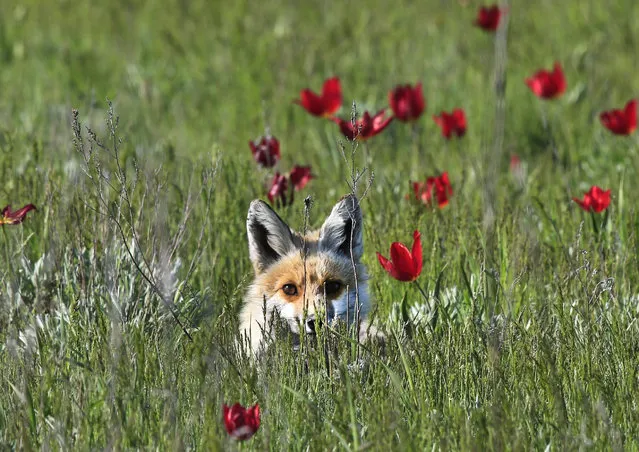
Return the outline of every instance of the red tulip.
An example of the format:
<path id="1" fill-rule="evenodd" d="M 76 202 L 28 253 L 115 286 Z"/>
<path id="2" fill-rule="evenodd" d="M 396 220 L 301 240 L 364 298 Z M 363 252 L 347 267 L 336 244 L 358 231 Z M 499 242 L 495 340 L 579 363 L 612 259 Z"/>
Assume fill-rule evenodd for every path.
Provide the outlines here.
<path id="1" fill-rule="evenodd" d="M 393 119 L 393 116 L 385 117 L 386 109 L 381 109 L 375 116 L 371 117 L 368 111 L 364 112 L 361 118 L 357 120 L 354 127 L 351 121 L 338 118 L 332 118 L 333 121 L 338 124 L 342 133 L 350 140 L 366 140 L 382 132 L 390 123 Z"/>
<path id="2" fill-rule="evenodd" d="M 413 182 L 413 190 L 416 199 L 427 205 L 431 205 L 434 196 L 436 197 L 439 208 L 445 207 L 449 202 L 449 197 L 453 193 L 447 172 L 443 172 L 440 176 L 427 178 L 426 182 Z"/>
<path id="3" fill-rule="evenodd" d="M 245 408 L 238 403 L 229 408 L 225 403 L 223 406 L 223 418 L 226 430 L 230 436 L 237 440 L 242 441 L 249 439 L 256 433 L 260 425 L 260 411 L 258 403 L 251 407 Z"/>
<path id="4" fill-rule="evenodd" d="M 531 77 L 526 79 L 525 82 L 536 96 L 545 99 L 552 99 L 560 96 L 566 91 L 566 80 L 561 66 L 557 61 L 554 65 L 553 73 L 542 69 L 537 72 Z"/>
<path id="5" fill-rule="evenodd" d="M 394 278 L 400 281 L 409 282 L 416 280 L 422 270 L 422 250 L 420 237 L 420 233 L 416 230 L 413 235 L 414 240 L 411 252 L 404 244 L 397 242 L 392 243 L 390 249 L 390 260 L 387 259 L 378 252 L 377 255 L 379 261 L 383 268 Z"/>
<path id="6" fill-rule="evenodd" d="M 606 209 L 609 205 L 611 200 L 611 190 L 604 191 L 604 190 L 597 186 L 592 186 L 590 190 L 584 194 L 583 200 L 576 198 L 572 199 L 581 206 L 584 210 L 599 213 Z"/>
<path id="7" fill-rule="evenodd" d="M 506 14 L 506 9 L 501 9 L 496 5 L 488 7 L 480 7 L 477 18 L 474 23 L 479 27 L 486 31 L 495 31 L 498 29 L 500 21 L 502 14 Z"/>
<path id="8" fill-rule="evenodd" d="M 289 179 L 295 190 L 300 190 L 304 188 L 310 180 L 314 177 L 311 171 L 311 166 L 301 166 L 295 165 L 292 169 L 289 174 Z"/>
<path id="9" fill-rule="evenodd" d="M 288 179 L 286 175 L 282 175 L 277 171 L 272 181 L 267 196 L 272 205 L 277 199 L 285 206 L 289 204 L 287 196 L 288 188 Z M 291 192 L 291 198 L 290 202 L 292 202 L 293 196 Z"/>
<path id="10" fill-rule="evenodd" d="M 635 131 L 637 127 L 637 100 L 633 99 L 628 102 L 623 110 L 615 109 L 600 113 L 600 119 L 603 125 L 615 134 L 620 135 L 628 135 Z"/>
<path id="11" fill-rule="evenodd" d="M 273 167 L 280 159 L 280 146 L 279 142 L 274 136 L 266 135 L 260 139 L 249 143 L 254 159 L 260 166 L 267 167 Z"/>
<path id="12" fill-rule="evenodd" d="M 315 116 L 331 117 L 341 107 L 342 99 L 341 87 L 339 78 L 335 77 L 325 80 L 321 95 L 316 94 L 309 89 L 305 89 L 300 92 L 300 99 L 293 101 L 301 106 L 311 114 Z"/>
<path id="13" fill-rule="evenodd" d="M 26 217 L 27 213 L 32 210 L 36 210 L 36 208 L 33 204 L 29 204 L 16 211 L 12 212 L 9 204 L 1 210 L 0 214 L 2 215 L 0 218 L 0 225 L 14 225 L 22 223 Z"/>
<path id="14" fill-rule="evenodd" d="M 422 89 L 422 83 L 417 83 L 414 88 L 408 84 L 398 86 L 388 94 L 390 106 L 394 114 L 397 119 L 404 122 L 413 121 L 419 118 L 423 112 L 425 105 Z"/>
<path id="15" fill-rule="evenodd" d="M 452 133 L 460 137 L 464 136 L 467 128 L 465 113 L 462 109 L 455 109 L 449 114 L 443 111 L 441 112 L 440 116 L 433 116 L 433 119 L 437 125 L 439 125 L 442 131 L 442 135 L 447 139 L 451 139 Z"/>
<path id="16" fill-rule="evenodd" d="M 516 173 L 520 171 L 521 171 L 521 160 L 518 155 L 514 154 L 512 154 L 510 160 L 510 170 L 512 173 Z"/>
<path id="17" fill-rule="evenodd" d="M 288 174 L 283 174 L 276 172 L 273 178 L 267 196 L 271 204 L 276 203 L 280 204 L 284 206 L 292 204 L 294 200 L 294 191 L 298 191 L 304 188 L 314 176 L 311 171 L 311 167 L 295 165 Z"/>

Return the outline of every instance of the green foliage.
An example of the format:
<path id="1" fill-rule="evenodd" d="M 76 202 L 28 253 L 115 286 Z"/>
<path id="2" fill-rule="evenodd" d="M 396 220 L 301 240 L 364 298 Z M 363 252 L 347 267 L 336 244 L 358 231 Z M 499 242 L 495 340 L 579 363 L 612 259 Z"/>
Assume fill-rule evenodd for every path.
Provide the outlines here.
<path id="1" fill-rule="evenodd" d="M 198 448 L 207 450 L 232 448 L 221 421 L 222 403 L 261 404 L 263 425 L 248 447 L 273 450 L 374 449 L 522 449 L 638 449 L 639 247 L 636 196 L 639 147 L 635 138 L 612 137 L 598 122 L 599 111 L 620 106 L 639 91 L 636 66 L 639 37 L 637 2 L 513 2 L 509 16 L 503 147 L 495 146 L 500 124 L 494 85 L 495 37 L 473 27 L 475 2 L 304 2 L 114 2 L 9 0 L 0 17 L 0 206 L 37 204 L 23 225 L 4 227 L 0 236 L 0 441 L 2 449 Z M 264 196 L 270 173 L 255 168 L 247 143 L 268 128 L 282 142 L 282 171 L 296 164 L 311 164 L 317 178 L 280 214 L 296 228 L 303 226 L 303 195 L 313 195 L 310 225 L 318 226 L 348 186 L 350 170 L 340 151 L 341 138 L 335 124 L 310 116 L 291 102 L 303 87 L 318 89 L 326 76 L 340 76 L 346 101 L 341 113 L 348 118 L 352 100 L 359 110 L 385 107 L 387 92 L 397 83 L 423 81 L 428 108 L 414 131 L 398 121 L 355 153 L 356 166 L 363 169 L 367 153 L 375 176 L 364 201 L 365 249 L 377 322 L 386 335 L 385 346 L 356 347 L 344 329 L 327 330 L 316 347 L 306 343 L 295 353 L 286 339 L 274 343 L 259 370 L 235 352 L 237 315 L 251 272 L 244 228 L 249 201 Z M 414 228 L 422 232 L 425 268 L 420 279 L 427 301 L 416 287 L 391 280 L 376 263 L 375 250 L 386 254 L 391 241 L 409 242 Z M 455 193 L 446 209 L 429 209 L 406 200 L 411 180 L 420 180 L 448 170 Z M 562 61 L 568 82 L 566 95 L 544 104 L 530 93 L 523 78 Z M 429 116 L 454 107 L 465 108 L 469 125 L 466 137 L 446 143 Z M 593 185 L 612 189 L 613 203 L 597 224 L 571 200 Z M 510 153 L 518 153 L 526 169 L 519 179 L 508 170 Z M 552 162 L 553 145 L 561 160 Z"/>

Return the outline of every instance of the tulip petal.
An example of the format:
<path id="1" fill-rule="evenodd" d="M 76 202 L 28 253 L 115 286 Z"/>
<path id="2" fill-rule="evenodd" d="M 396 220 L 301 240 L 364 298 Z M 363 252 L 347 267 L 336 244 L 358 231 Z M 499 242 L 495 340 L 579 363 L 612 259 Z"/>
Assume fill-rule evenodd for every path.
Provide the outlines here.
<path id="1" fill-rule="evenodd" d="M 414 240 L 411 253 L 414 267 L 414 276 L 415 278 L 421 274 L 423 263 L 422 247 L 421 242 L 420 235 L 419 231 L 415 230 L 413 236 Z"/>
<path id="2" fill-rule="evenodd" d="M 398 274 L 396 278 L 401 281 L 412 281 L 415 277 L 415 267 L 411 253 L 403 243 L 397 242 L 391 243 L 390 255 L 394 266 Z"/>
<path id="3" fill-rule="evenodd" d="M 392 277 L 397 279 L 397 273 L 393 264 L 390 260 L 385 257 L 378 252 L 375 254 L 377 254 L 378 260 L 380 264 Z"/>

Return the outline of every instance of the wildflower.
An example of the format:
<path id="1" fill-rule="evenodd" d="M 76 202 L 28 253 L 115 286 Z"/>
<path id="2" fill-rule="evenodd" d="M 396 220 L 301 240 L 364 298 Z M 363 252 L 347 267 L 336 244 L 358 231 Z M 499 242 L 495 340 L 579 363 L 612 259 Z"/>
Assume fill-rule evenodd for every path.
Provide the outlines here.
<path id="1" fill-rule="evenodd" d="M 618 109 L 602 112 L 600 115 L 600 120 L 605 127 L 615 134 L 620 135 L 628 135 L 634 132 L 637 127 L 637 100 L 633 99 L 628 102 L 623 110 Z"/>
<path id="2" fill-rule="evenodd" d="M 239 441 L 243 441 L 252 437 L 257 431 L 260 425 L 260 411 L 258 403 L 251 407 L 245 408 L 237 403 L 230 407 L 225 404 L 223 406 L 223 418 L 226 430 L 230 436 Z"/>
<path id="3" fill-rule="evenodd" d="M 300 99 L 293 101 L 302 107 L 311 114 L 315 116 L 326 117 L 331 117 L 341 107 L 342 101 L 342 95 L 340 82 L 339 78 L 335 77 L 326 80 L 323 85 L 322 92 L 320 95 L 316 94 L 309 89 L 305 89 L 300 92 Z"/>
<path id="4" fill-rule="evenodd" d="M 584 194 L 583 200 L 576 198 L 572 199 L 581 206 L 585 210 L 591 212 L 599 213 L 605 210 L 609 206 L 611 199 L 611 189 L 605 191 L 597 186 L 592 186 L 590 190 Z"/>
<path id="5" fill-rule="evenodd" d="M 276 172 L 270 186 L 267 196 L 272 205 L 277 199 L 285 206 L 289 204 L 287 196 L 288 188 L 288 179 L 286 175 L 283 175 L 278 172 Z M 292 202 L 292 192 L 290 198 L 291 198 L 290 202 Z"/>
<path id="6" fill-rule="evenodd" d="M 518 155 L 512 153 L 510 160 L 510 172 L 513 177 L 518 184 L 522 186 L 525 185 L 526 176 L 527 172 L 526 166 L 521 160 Z"/>
<path id="7" fill-rule="evenodd" d="M 408 84 L 395 87 L 388 95 L 390 106 L 394 114 L 397 119 L 404 122 L 413 121 L 419 118 L 422 114 L 425 107 L 425 103 L 422 90 L 422 84 L 419 83 L 412 87 Z"/>
<path id="8" fill-rule="evenodd" d="M 292 204 L 294 200 L 294 191 L 298 191 L 304 188 L 314 177 L 311 171 L 311 167 L 295 165 L 288 174 L 282 174 L 277 171 L 272 180 L 268 191 L 267 196 L 271 204 L 280 203 L 283 207 Z"/>
<path id="9" fill-rule="evenodd" d="M 36 208 L 33 204 L 29 204 L 16 211 L 12 211 L 9 204 L 2 209 L 0 219 L 0 225 L 14 225 L 22 223 L 26 217 L 27 213 L 32 210 L 36 210 Z"/>
<path id="10" fill-rule="evenodd" d="M 506 13 L 506 9 L 500 9 L 498 5 L 494 5 L 489 7 L 480 7 L 477 18 L 474 23 L 476 25 L 486 31 L 496 31 L 499 27 L 501 16 Z"/>
<path id="11" fill-rule="evenodd" d="M 382 109 L 373 116 L 371 117 L 368 111 L 365 111 L 361 118 L 356 121 L 354 126 L 350 120 L 346 120 L 339 118 L 331 118 L 335 123 L 339 125 L 341 131 L 348 140 L 366 140 L 382 132 L 390 123 L 393 119 L 393 116 L 385 117 L 386 109 Z"/>
<path id="12" fill-rule="evenodd" d="M 432 177 L 428 177 L 425 182 L 412 182 L 415 199 L 427 205 L 431 205 L 434 196 L 436 198 L 439 208 L 445 207 L 449 202 L 449 197 L 453 193 L 447 172 L 443 172 L 440 176 Z"/>
<path id="13" fill-rule="evenodd" d="M 314 177 L 311 171 L 311 166 L 303 166 L 295 165 L 289 173 L 289 179 L 294 188 L 298 191 L 304 188 L 310 180 Z"/>
<path id="14" fill-rule="evenodd" d="M 463 137 L 466 132 L 467 127 L 465 114 L 462 109 L 454 109 L 450 114 L 443 111 L 441 112 L 440 116 L 433 116 L 433 119 L 437 125 L 441 128 L 442 134 L 446 139 L 450 139 L 453 133 L 459 137 Z"/>
<path id="15" fill-rule="evenodd" d="M 274 137 L 268 134 L 259 140 L 249 142 L 249 143 L 254 160 L 261 166 L 271 168 L 280 160 L 280 145 L 278 140 Z"/>
<path id="16" fill-rule="evenodd" d="M 413 235 L 414 240 L 411 252 L 404 244 L 397 242 L 392 242 L 390 249 L 390 261 L 378 252 L 377 255 L 379 261 L 382 266 L 391 276 L 399 281 L 408 282 L 415 281 L 422 271 L 422 250 L 420 237 L 420 233 L 416 230 Z"/>
<path id="17" fill-rule="evenodd" d="M 557 61 L 554 65 L 554 70 L 551 72 L 542 69 L 537 72 L 531 77 L 526 79 L 525 82 L 536 96 L 545 99 L 552 99 L 560 96 L 566 91 L 566 80 L 561 65 Z"/>

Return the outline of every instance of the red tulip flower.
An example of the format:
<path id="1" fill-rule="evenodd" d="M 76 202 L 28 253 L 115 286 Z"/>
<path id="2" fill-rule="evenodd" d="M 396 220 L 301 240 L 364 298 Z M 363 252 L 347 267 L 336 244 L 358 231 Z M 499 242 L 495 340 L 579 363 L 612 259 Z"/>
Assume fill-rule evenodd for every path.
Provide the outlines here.
<path id="1" fill-rule="evenodd" d="M 572 199 L 581 206 L 585 210 L 591 212 L 599 213 L 605 210 L 609 206 L 611 199 L 611 190 L 604 191 L 604 190 L 597 186 L 592 186 L 588 192 L 584 194 L 583 200 L 576 198 Z"/>
<path id="2" fill-rule="evenodd" d="M 311 166 L 303 166 L 295 165 L 292 169 L 289 174 L 289 179 L 293 187 L 298 191 L 304 188 L 308 183 L 314 176 L 311 172 Z"/>
<path id="3" fill-rule="evenodd" d="M 450 114 L 443 111 L 441 112 L 440 116 L 433 116 L 433 119 L 437 125 L 441 128 L 442 134 L 446 139 L 450 139 L 453 133 L 454 134 L 459 137 L 463 137 L 466 132 L 467 126 L 465 114 L 462 109 L 455 109 Z"/>
<path id="4" fill-rule="evenodd" d="M 258 403 L 251 407 L 245 408 L 238 403 L 229 408 L 225 403 L 223 406 L 223 418 L 226 430 L 230 436 L 239 441 L 243 441 L 249 439 L 256 433 L 260 425 L 260 411 Z"/>
<path id="5" fill-rule="evenodd" d="M 295 165 L 289 173 L 285 174 L 276 173 L 273 178 L 267 194 L 267 196 L 271 204 L 277 203 L 286 206 L 292 204 L 294 200 L 294 191 L 298 191 L 304 188 L 314 177 L 309 166 L 303 166 Z"/>
<path id="6" fill-rule="evenodd" d="M 286 175 L 283 175 L 278 172 L 276 172 L 270 186 L 267 196 L 272 205 L 277 199 L 285 206 L 289 204 L 287 196 L 288 188 L 288 179 Z M 291 203 L 292 201 L 292 193 L 291 195 Z"/>
<path id="7" fill-rule="evenodd" d="M 520 171 L 521 171 L 521 160 L 518 155 L 514 154 L 512 154 L 510 160 L 510 170 L 512 173 L 516 173 Z"/>
<path id="8" fill-rule="evenodd" d="M 0 225 L 14 225 L 22 223 L 26 217 L 27 213 L 32 210 L 36 210 L 36 208 L 33 204 L 29 204 L 16 211 L 12 211 L 9 204 L 2 209 L 0 219 Z"/>
<path id="9" fill-rule="evenodd" d="M 326 117 L 330 117 L 342 106 L 342 95 L 340 82 L 339 78 L 336 77 L 325 80 L 321 95 L 316 94 L 309 89 L 305 89 L 300 92 L 300 99 L 294 101 L 296 104 L 301 105 L 306 111 L 315 116 Z"/>
<path id="10" fill-rule="evenodd" d="M 501 16 L 506 13 L 506 9 L 501 9 L 496 5 L 488 7 L 480 7 L 477 18 L 474 23 L 479 27 L 486 31 L 496 31 L 499 27 Z"/>
<path id="11" fill-rule="evenodd" d="M 382 267 L 394 278 L 400 281 L 407 282 L 415 281 L 422 271 L 422 250 L 420 237 L 420 233 L 416 230 L 413 235 L 414 240 L 411 252 L 404 244 L 397 242 L 392 243 L 390 249 L 390 261 L 379 253 L 376 254 Z"/>
<path id="12" fill-rule="evenodd" d="M 635 131 L 637 127 L 637 100 L 633 99 L 628 102 L 623 110 L 615 109 L 603 112 L 600 115 L 600 119 L 603 125 L 616 135 L 629 135 Z"/>
<path id="13" fill-rule="evenodd" d="M 280 146 L 279 142 L 274 136 L 266 135 L 259 140 L 249 142 L 249 143 L 254 160 L 261 166 L 266 167 L 273 167 L 280 159 Z"/>
<path id="14" fill-rule="evenodd" d="M 335 123 L 339 125 L 341 131 L 348 140 L 366 140 L 382 132 L 390 123 L 393 119 L 393 116 L 385 117 L 386 109 L 381 109 L 376 115 L 371 117 L 368 111 L 365 112 L 360 119 L 356 120 L 355 127 L 350 120 L 346 120 L 339 118 L 331 118 Z"/>
<path id="15" fill-rule="evenodd" d="M 536 96 L 545 99 L 552 99 L 560 96 L 566 91 L 566 80 L 561 65 L 557 61 L 554 65 L 554 70 L 551 72 L 542 69 L 537 72 L 531 77 L 526 79 L 525 82 Z"/>
<path id="16" fill-rule="evenodd" d="M 427 178 L 426 182 L 413 182 L 413 188 L 415 199 L 427 205 L 431 205 L 434 197 L 435 198 L 440 209 L 449 204 L 449 198 L 453 193 L 447 172 L 443 172 L 440 176 Z"/>
<path id="17" fill-rule="evenodd" d="M 414 88 L 407 84 L 398 86 L 388 94 L 389 102 L 391 108 L 394 114 L 397 119 L 404 122 L 413 121 L 419 118 L 423 112 L 425 105 L 422 89 L 422 83 L 417 83 Z"/>

